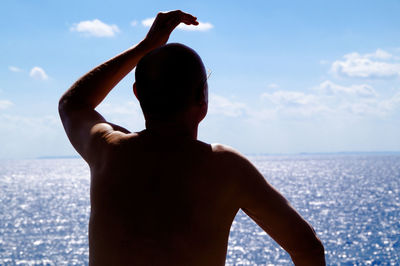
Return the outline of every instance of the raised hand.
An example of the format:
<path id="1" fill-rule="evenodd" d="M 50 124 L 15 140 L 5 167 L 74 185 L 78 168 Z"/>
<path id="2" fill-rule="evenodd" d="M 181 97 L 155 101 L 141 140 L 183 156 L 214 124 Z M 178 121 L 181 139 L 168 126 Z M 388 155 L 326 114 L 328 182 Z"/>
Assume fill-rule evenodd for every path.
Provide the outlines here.
<path id="1" fill-rule="evenodd" d="M 87 162 L 98 159 L 100 146 L 90 144 L 98 142 L 92 140 L 98 137 L 103 139 L 103 133 L 117 128 L 109 123 L 94 110 L 98 104 L 100 104 L 110 91 L 131 71 L 135 68 L 140 59 L 152 50 L 166 44 L 171 33 L 180 23 L 184 23 L 188 25 L 198 25 L 197 18 L 179 10 L 158 14 L 153 24 L 144 40 L 137 45 L 132 47 L 118 55 L 99 65 L 76 81 L 65 93 L 61 98 L 59 104 L 59 111 L 66 132 L 71 142 L 75 148 Z M 119 127 L 119 131 L 126 132 Z"/>
<path id="2" fill-rule="evenodd" d="M 158 13 L 147 35 L 143 41 L 148 46 L 154 49 L 166 44 L 172 31 L 181 23 L 184 23 L 188 25 L 199 25 L 197 18 L 187 13 L 185 13 L 180 10 L 177 10 L 164 13 L 162 12 Z"/>

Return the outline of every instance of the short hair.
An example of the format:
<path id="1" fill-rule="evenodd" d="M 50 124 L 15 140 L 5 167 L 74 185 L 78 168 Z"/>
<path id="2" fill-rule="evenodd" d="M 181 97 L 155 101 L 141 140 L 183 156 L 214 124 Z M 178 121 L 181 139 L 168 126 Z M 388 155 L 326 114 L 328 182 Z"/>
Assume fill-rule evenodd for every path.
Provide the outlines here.
<path id="1" fill-rule="evenodd" d="M 165 118 L 170 117 L 182 112 L 192 104 L 201 101 L 204 97 L 204 87 L 206 83 L 206 78 L 204 66 L 202 61 L 198 54 L 192 49 L 184 45 L 176 43 L 172 43 L 163 46 L 154 50 L 147 54 L 138 62 L 135 72 L 136 88 L 137 96 L 144 114 Z"/>

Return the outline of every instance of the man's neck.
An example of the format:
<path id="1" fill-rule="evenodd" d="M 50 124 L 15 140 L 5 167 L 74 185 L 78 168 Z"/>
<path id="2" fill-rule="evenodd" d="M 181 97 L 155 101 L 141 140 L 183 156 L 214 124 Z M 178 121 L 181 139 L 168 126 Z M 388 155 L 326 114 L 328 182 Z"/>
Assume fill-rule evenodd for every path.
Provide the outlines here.
<path id="1" fill-rule="evenodd" d="M 185 123 L 181 121 L 157 121 L 151 120 L 153 121 L 146 120 L 146 132 L 156 134 L 162 136 L 168 137 L 187 138 L 197 140 L 198 126 L 194 124 L 189 126 L 189 123 Z"/>

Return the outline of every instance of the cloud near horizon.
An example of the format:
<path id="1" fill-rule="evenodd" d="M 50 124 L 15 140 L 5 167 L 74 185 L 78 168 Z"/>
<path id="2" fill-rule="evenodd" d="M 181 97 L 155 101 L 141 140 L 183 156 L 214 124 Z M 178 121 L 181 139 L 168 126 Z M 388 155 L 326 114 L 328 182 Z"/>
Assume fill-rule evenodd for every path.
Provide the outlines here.
<path id="1" fill-rule="evenodd" d="M 61 123 L 57 115 L 34 116 L 30 115 L 4 114 L 0 113 L 0 131 L 6 136 L 1 143 L 0 158 L 10 158 L 29 157 L 33 157 L 51 155 L 63 149 L 73 152 L 70 143 L 66 141 L 60 142 L 60 139 L 65 138 L 65 134 Z M 17 143 L 21 146 L 16 145 Z"/>
<path id="2" fill-rule="evenodd" d="M 199 23 L 200 24 L 196 26 L 192 25 L 187 25 L 183 23 L 179 24 L 177 28 L 177 29 L 185 31 L 207 31 L 213 28 L 214 27 L 211 23 L 198 21 Z M 153 16 L 152 18 L 148 18 L 141 21 L 142 25 L 145 27 L 151 27 L 155 19 Z"/>
<path id="3" fill-rule="evenodd" d="M 46 73 L 41 67 L 36 66 L 32 68 L 29 75 L 33 78 L 39 80 L 46 80 L 48 79 L 48 75 Z"/>
<path id="4" fill-rule="evenodd" d="M 269 108 L 273 110 L 278 114 L 289 114 L 296 117 L 303 116 L 308 116 L 312 114 L 316 116 L 323 116 L 327 118 L 334 117 L 338 115 L 350 117 L 354 115 L 358 117 L 383 117 L 393 115 L 395 110 L 400 109 L 400 92 L 388 97 L 380 97 L 372 86 L 365 84 L 355 84 L 347 86 L 340 85 L 328 80 L 311 89 L 312 93 L 307 93 L 295 91 L 276 91 L 272 93 L 264 93 L 260 96 L 262 100 L 269 102 L 270 106 Z"/>
<path id="5" fill-rule="evenodd" d="M 70 29 L 70 31 L 75 32 L 79 32 L 84 34 L 88 36 L 99 37 L 114 37 L 116 33 L 120 32 L 118 26 L 114 24 L 110 25 L 103 22 L 98 19 L 93 19 L 95 20 L 90 20 L 82 21 L 73 25 Z"/>
<path id="6" fill-rule="evenodd" d="M 356 52 L 350 53 L 343 56 L 344 60 L 337 60 L 332 63 L 331 68 L 331 72 L 335 74 L 340 76 L 344 76 L 352 78 L 390 78 L 400 76 L 400 63 L 397 59 L 393 60 L 394 59 L 393 55 L 381 49 L 377 49 L 374 53 L 365 54 L 363 55 Z"/>
<path id="7" fill-rule="evenodd" d="M 336 84 L 329 80 L 326 80 L 314 89 L 315 90 L 322 93 L 333 95 L 338 95 L 342 94 L 351 95 L 362 97 L 370 97 L 377 96 L 377 94 L 375 90 L 370 85 L 366 84 L 354 84 L 346 87 L 341 85 Z"/>
<path id="8" fill-rule="evenodd" d="M 364 118 L 369 119 L 375 117 L 381 118 L 388 117 L 396 114 L 395 112 L 400 109 L 400 91 L 390 96 L 380 96 L 371 85 L 363 84 L 340 85 L 329 80 L 327 80 L 314 87 L 309 88 L 308 92 L 289 90 L 277 90 L 260 94 L 261 106 L 250 104 L 232 99 L 223 95 L 219 95 L 214 93 L 210 93 L 209 106 L 209 115 L 227 117 L 238 119 L 251 121 L 255 124 L 267 121 L 286 119 L 293 121 L 312 118 L 319 119 L 323 119 L 327 121 L 333 120 L 339 117 L 352 118 Z"/>

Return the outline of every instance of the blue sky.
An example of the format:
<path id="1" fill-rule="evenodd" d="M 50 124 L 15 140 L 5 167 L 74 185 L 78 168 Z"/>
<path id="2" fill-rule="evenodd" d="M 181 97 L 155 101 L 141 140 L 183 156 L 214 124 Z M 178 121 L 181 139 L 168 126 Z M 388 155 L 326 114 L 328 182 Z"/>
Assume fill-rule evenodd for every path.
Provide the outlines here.
<path id="1" fill-rule="evenodd" d="M 183 1 L 19 1 L 3 0 L 0 15 L 0 55 L 0 158 L 26 158 L 44 156 L 76 155 L 66 137 L 57 114 L 58 98 L 78 78 L 92 68 L 141 40 L 148 30 L 146 20 L 155 16 L 158 11 L 177 9 L 192 13 L 203 23 L 199 30 L 177 29 L 169 41 L 183 43 L 197 50 L 212 75 L 209 80 L 210 100 L 209 115 L 199 128 L 199 138 L 204 141 L 228 144 L 244 153 L 277 153 L 367 151 L 400 151 L 400 8 L 400 1 Z M 122 125 L 133 131 L 140 131 L 144 126 L 142 115 L 131 88 L 134 79 L 132 71 L 111 93 L 98 109 L 108 120 Z"/>

